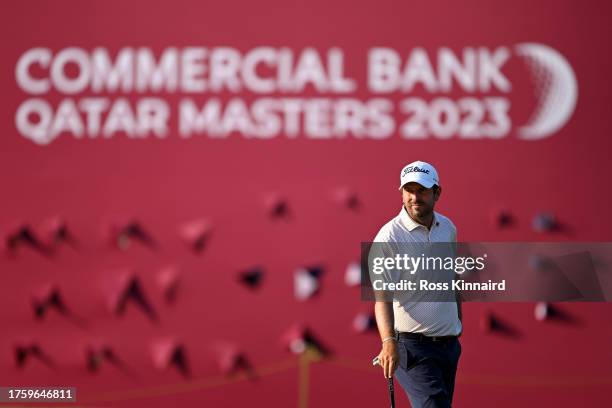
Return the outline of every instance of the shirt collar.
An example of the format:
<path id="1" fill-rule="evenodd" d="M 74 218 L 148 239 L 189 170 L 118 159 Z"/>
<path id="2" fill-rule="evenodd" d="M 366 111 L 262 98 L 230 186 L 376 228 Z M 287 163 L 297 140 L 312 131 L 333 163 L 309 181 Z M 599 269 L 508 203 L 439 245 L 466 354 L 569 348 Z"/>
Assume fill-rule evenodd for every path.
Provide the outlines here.
<path id="1" fill-rule="evenodd" d="M 417 228 L 420 227 L 425 229 L 428 230 L 428 228 L 418 223 L 411 218 L 406 210 L 404 206 L 402 206 L 400 213 L 400 219 L 405 227 L 410 231 L 412 231 Z M 433 216 L 432 227 L 436 225 L 437 219 L 435 211 L 434 212 Z"/>

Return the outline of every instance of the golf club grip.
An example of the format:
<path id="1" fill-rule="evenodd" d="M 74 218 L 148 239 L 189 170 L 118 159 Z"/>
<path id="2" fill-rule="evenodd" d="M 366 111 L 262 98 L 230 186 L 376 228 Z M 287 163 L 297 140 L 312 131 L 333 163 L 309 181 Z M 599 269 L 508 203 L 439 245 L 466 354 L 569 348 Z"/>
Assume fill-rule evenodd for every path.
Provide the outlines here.
<path id="1" fill-rule="evenodd" d="M 388 379 L 388 381 L 389 393 L 391 401 L 391 408 L 395 408 L 394 389 L 394 382 L 393 377 L 392 377 Z"/>

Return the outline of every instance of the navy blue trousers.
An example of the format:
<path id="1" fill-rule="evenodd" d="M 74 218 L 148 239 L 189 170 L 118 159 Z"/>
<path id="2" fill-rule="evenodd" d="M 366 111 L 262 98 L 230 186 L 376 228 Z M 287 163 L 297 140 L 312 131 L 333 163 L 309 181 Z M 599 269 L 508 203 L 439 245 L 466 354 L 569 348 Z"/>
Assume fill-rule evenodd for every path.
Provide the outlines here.
<path id="1" fill-rule="evenodd" d="M 458 339 L 436 342 L 425 339 L 400 338 L 398 344 L 399 358 L 399 365 L 395 373 L 395 377 L 407 394 L 413 408 L 446 408 L 451 407 L 454 389 L 456 371 L 461 351 L 461 346 Z"/>

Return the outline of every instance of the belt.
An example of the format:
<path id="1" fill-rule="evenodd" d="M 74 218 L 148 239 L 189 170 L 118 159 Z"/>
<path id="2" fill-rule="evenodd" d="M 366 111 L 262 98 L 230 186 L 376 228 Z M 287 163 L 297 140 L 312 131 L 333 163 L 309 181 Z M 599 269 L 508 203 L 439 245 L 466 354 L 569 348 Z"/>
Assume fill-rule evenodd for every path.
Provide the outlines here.
<path id="1" fill-rule="evenodd" d="M 420 341 L 442 342 L 446 342 L 451 341 L 458 338 L 458 336 L 428 336 L 420 333 L 404 332 L 396 332 L 396 337 L 399 341 L 400 338 L 409 339 L 414 339 Z"/>

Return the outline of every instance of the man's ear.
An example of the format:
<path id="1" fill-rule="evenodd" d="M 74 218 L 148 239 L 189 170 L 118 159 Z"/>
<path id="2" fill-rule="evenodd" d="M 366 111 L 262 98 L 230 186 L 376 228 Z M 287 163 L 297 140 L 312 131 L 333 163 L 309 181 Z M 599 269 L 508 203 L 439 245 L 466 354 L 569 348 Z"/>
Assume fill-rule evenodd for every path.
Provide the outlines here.
<path id="1" fill-rule="evenodd" d="M 439 185 L 435 190 L 434 193 L 434 201 L 437 201 L 441 195 L 442 189 Z"/>

